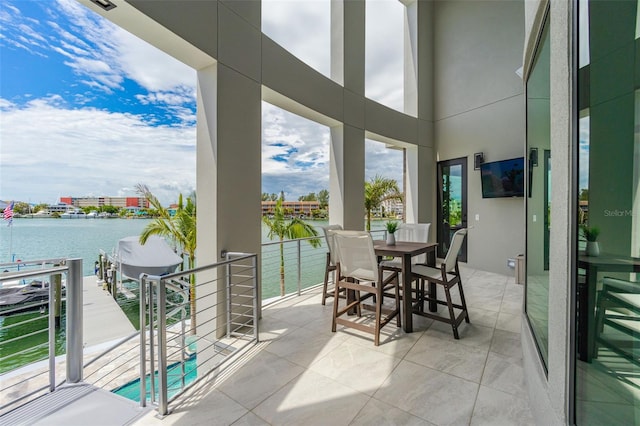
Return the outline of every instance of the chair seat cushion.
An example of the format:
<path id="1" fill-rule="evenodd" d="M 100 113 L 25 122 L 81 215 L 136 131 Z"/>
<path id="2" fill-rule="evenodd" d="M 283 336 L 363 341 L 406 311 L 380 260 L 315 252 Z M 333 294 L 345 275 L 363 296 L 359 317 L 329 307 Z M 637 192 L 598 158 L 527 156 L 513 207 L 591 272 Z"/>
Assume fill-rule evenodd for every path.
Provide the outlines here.
<path id="1" fill-rule="evenodd" d="M 367 282 L 365 281 L 374 282 L 375 278 L 373 271 L 366 269 L 362 268 L 358 268 L 352 273 L 352 277 L 356 279 L 361 282 Z M 383 275 L 382 277 L 384 282 L 395 274 L 391 271 L 383 271 Z"/>
<path id="2" fill-rule="evenodd" d="M 610 292 L 609 296 L 613 297 L 631 306 L 640 311 L 640 294 L 634 293 L 616 293 Z"/>
<path id="3" fill-rule="evenodd" d="M 401 269 L 402 267 L 402 261 L 394 259 L 392 260 L 384 260 L 380 262 L 380 266 L 384 268 L 390 268 Z"/>
<path id="4" fill-rule="evenodd" d="M 425 278 L 431 278 L 439 280 L 442 280 L 442 274 L 441 269 L 436 269 L 438 268 L 431 267 L 424 265 L 419 264 L 412 267 L 412 272 L 414 275 L 418 275 Z M 455 278 L 455 274 L 447 273 L 447 280 L 451 280 L 451 279 Z"/>
<path id="5" fill-rule="evenodd" d="M 617 324 L 618 326 L 628 330 L 634 333 L 640 333 L 640 318 L 632 319 L 634 318 L 627 319 L 611 318 L 606 321 Z"/>
<path id="6" fill-rule="evenodd" d="M 616 292 L 634 293 L 639 294 L 640 292 L 640 283 L 617 279 L 609 277 L 605 277 L 603 280 L 603 285 Z"/>

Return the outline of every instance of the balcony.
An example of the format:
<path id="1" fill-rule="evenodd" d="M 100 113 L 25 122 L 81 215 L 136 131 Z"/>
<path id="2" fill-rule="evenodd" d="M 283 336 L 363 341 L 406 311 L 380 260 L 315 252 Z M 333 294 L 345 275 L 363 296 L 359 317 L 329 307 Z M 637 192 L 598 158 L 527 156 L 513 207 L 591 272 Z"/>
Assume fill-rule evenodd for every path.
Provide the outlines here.
<path id="1" fill-rule="evenodd" d="M 315 286 L 266 304 L 259 325 L 260 341 L 241 354 L 234 363 L 204 378 L 184 394 L 171 401 L 170 414 L 160 421 L 156 411 L 125 404 L 124 399 L 109 393 L 99 401 L 90 389 L 80 387 L 62 388 L 48 395 L 63 398 L 65 393 L 76 392 L 74 403 L 60 403 L 58 410 L 44 420 L 74 424 L 103 413 L 109 424 L 172 424 L 212 422 L 216 424 L 382 424 L 516 424 L 533 424 L 524 383 L 520 337 L 520 324 L 523 289 L 512 277 L 461 267 L 471 323 L 461 325 L 460 340 L 454 340 L 449 326 L 414 315 L 414 333 L 406 334 L 391 323 L 382 329 L 381 346 L 375 347 L 370 335 L 339 327 L 336 333 L 331 332 L 332 298 L 325 307 L 321 305 L 321 287 Z M 107 366 L 121 363 L 122 349 L 108 353 L 100 360 Z M 32 378 L 24 384 L 34 385 Z"/>
<path id="2" fill-rule="evenodd" d="M 380 347 L 374 347 L 371 336 L 344 329 L 331 333 L 332 298 L 322 307 L 319 287 L 308 289 L 301 294 L 266 306 L 260 324 L 260 342 L 230 369 L 218 376 L 205 381 L 174 402 L 172 413 L 161 421 L 151 412 L 140 420 L 138 424 L 421 424 L 533 424 L 524 383 L 520 337 L 520 321 L 523 287 L 515 284 L 511 277 L 465 268 L 462 273 L 472 324 L 462 326 L 460 340 L 454 341 L 449 326 L 414 316 L 414 333 L 406 334 L 391 323 L 383 328 Z"/>

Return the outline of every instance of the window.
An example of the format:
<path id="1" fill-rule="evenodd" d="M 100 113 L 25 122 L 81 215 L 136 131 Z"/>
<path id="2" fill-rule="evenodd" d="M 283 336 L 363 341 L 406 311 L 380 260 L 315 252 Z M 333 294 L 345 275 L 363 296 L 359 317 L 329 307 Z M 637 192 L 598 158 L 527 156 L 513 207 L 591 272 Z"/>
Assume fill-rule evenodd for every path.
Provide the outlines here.
<path id="1" fill-rule="evenodd" d="M 589 34 L 580 40 L 578 85 L 579 123 L 579 167 L 578 192 L 577 267 L 576 320 L 575 421 L 577 425 L 598 424 L 638 424 L 640 409 L 640 338 L 640 193 L 640 76 L 638 27 L 638 1 L 603 2 L 582 0 L 579 4 L 579 34 Z"/>
<path id="2" fill-rule="evenodd" d="M 549 239 L 551 227 L 550 218 L 551 205 L 550 200 L 551 178 L 550 160 L 551 156 L 550 135 L 550 60 L 549 37 L 549 19 L 546 19 L 526 86 L 527 112 L 527 126 L 528 180 L 526 209 L 527 213 L 527 232 L 525 310 L 542 360 L 546 369 L 548 358 L 549 259 Z"/>

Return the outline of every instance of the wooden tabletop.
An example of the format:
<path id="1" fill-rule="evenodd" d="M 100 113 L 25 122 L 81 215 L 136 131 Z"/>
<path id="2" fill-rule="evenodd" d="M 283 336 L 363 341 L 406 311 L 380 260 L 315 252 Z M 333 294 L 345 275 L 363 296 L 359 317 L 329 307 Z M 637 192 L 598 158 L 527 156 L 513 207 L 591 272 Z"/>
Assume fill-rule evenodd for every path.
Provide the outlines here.
<path id="1" fill-rule="evenodd" d="M 396 245 L 387 245 L 385 240 L 374 240 L 374 247 L 376 254 L 384 256 L 399 256 L 407 254 L 413 256 L 427 252 L 433 249 L 437 246 L 437 243 L 412 242 L 404 241 L 396 241 Z"/>

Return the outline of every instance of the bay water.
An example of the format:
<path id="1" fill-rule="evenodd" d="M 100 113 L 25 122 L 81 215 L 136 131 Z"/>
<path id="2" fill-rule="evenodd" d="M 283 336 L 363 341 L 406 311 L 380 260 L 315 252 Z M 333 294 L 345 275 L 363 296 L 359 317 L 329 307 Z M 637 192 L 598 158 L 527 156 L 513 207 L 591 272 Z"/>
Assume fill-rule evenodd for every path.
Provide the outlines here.
<path id="1" fill-rule="evenodd" d="M 102 250 L 108 254 L 114 252 L 120 239 L 130 236 L 138 236 L 152 219 L 66 219 L 44 218 L 14 218 L 12 226 L 0 222 L 0 263 L 64 258 L 83 258 L 83 276 L 94 275 L 94 264 Z M 0 374 L 46 356 L 46 333 L 13 343 L 10 348 L 3 346 L 1 342 L 45 328 L 47 315 L 36 311 L 0 317 L 0 356 L 3 360 L 0 370 Z M 304 287 L 322 282 L 325 266 L 326 248 L 321 227 L 328 224 L 327 220 L 309 221 L 317 229 L 322 243 L 321 248 L 313 249 L 303 241 L 298 249 L 296 243 L 287 243 L 284 250 L 286 273 L 285 285 L 287 293 L 295 292 L 299 278 Z M 279 266 L 279 244 L 263 245 L 261 279 L 263 300 L 280 295 Z M 138 301 L 119 295 L 117 301 L 134 326 L 138 328 Z M 56 334 L 56 351 L 61 354 L 64 350 L 64 323 Z M 12 324 L 40 317 L 38 321 L 22 326 L 8 327 Z M 269 243 L 268 229 L 262 224 L 262 243 Z M 298 251 L 303 257 L 303 267 L 299 277 L 297 271 Z M 385 226 L 381 220 L 372 224 L 372 228 L 380 229 Z M 130 290 L 137 294 L 137 283 L 128 283 Z"/>

